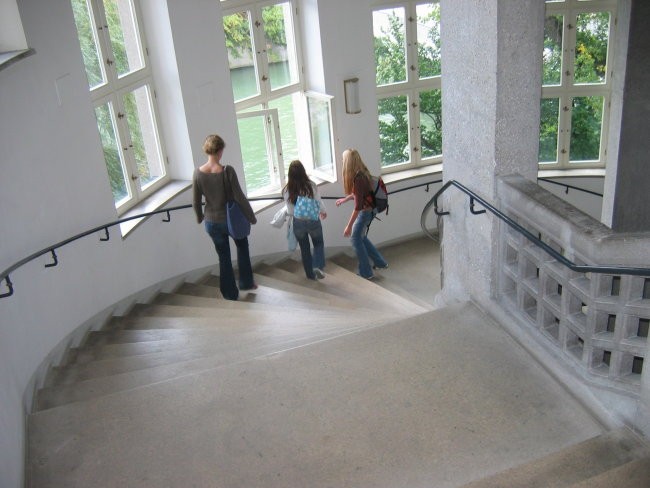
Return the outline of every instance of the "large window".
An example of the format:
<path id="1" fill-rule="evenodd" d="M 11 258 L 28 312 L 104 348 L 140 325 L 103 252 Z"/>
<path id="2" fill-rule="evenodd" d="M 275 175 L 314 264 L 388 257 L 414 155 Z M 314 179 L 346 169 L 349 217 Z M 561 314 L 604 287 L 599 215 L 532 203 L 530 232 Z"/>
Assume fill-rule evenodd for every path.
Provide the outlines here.
<path id="1" fill-rule="evenodd" d="M 304 92 L 301 76 L 300 57 L 295 6 L 292 1 L 235 2 L 221 0 L 224 7 L 223 21 L 233 94 L 236 106 L 247 193 L 251 195 L 271 194 L 278 191 L 285 183 L 288 164 L 292 159 L 300 159 L 311 174 L 330 180 L 335 178 L 335 168 L 331 114 L 331 97 Z M 236 3 L 237 7 L 229 7 L 229 3 Z"/>
<path id="2" fill-rule="evenodd" d="M 391 3 L 389 7 L 379 5 L 373 9 L 373 21 L 378 109 L 378 118 L 382 169 L 386 171 L 442 162 L 441 50 L 440 31 L 440 2 L 410 2 Z"/>
<path id="3" fill-rule="evenodd" d="M 610 42 L 615 22 L 616 0 L 547 0 L 544 33 L 543 68 L 539 153 L 540 169 L 590 167 L 602 167 L 605 163 L 610 94 L 611 64 Z"/>
<path id="4" fill-rule="evenodd" d="M 136 0 L 71 0 L 75 20 L 91 96 L 95 107 L 95 113 L 106 166 L 116 208 L 122 213 L 157 189 L 168 180 L 165 161 L 156 123 L 155 93 L 151 75 L 147 62 L 147 54 L 142 30 L 138 20 Z"/>

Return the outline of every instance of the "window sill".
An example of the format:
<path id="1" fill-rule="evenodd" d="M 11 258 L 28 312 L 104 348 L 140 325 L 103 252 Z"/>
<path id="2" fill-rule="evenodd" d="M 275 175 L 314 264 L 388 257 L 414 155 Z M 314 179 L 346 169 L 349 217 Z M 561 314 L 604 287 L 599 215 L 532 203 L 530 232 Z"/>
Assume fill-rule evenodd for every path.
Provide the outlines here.
<path id="1" fill-rule="evenodd" d="M 192 182 L 188 180 L 174 180 L 169 183 L 138 204 L 131 208 L 127 212 L 120 216 L 121 220 L 161 209 L 169 202 L 192 186 Z M 123 239 L 149 217 L 139 217 L 119 224 Z"/>
<path id="2" fill-rule="evenodd" d="M 558 169 L 538 170 L 538 178 L 550 178 L 573 177 L 604 177 L 607 171 L 603 168 L 583 168 L 581 169 Z"/>
<path id="3" fill-rule="evenodd" d="M 0 70 L 6 69 L 9 66 L 33 54 L 35 54 L 35 50 L 31 48 L 27 49 L 14 51 L 0 52 Z"/>
<path id="4" fill-rule="evenodd" d="M 441 162 L 437 164 L 433 164 L 416 168 L 411 168 L 382 175 L 382 178 L 386 184 L 399 182 L 426 176 L 437 175 L 442 177 L 443 166 Z"/>

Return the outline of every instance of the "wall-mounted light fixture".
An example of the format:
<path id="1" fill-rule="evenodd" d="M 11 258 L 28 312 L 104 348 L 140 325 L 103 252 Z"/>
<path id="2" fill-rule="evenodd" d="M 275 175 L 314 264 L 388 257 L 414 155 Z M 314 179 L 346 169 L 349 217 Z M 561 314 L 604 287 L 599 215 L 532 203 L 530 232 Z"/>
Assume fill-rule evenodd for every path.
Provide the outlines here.
<path id="1" fill-rule="evenodd" d="M 347 114 L 357 114 L 361 112 L 360 102 L 359 97 L 359 79 L 357 77 L 353 78 L 344 80 L 345 108 Z"/>

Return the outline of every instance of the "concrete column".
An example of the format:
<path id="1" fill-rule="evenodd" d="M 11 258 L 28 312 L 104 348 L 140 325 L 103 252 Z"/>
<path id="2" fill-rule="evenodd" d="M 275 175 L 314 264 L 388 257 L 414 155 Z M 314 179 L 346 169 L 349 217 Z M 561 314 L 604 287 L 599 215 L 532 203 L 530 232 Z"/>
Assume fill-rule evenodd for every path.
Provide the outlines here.
<path id="1" fill-rule="evenodd" d="M 442 0 L 441 30 L 443 50 L 443 132 L 444 180 L 456 179 L 490 202 L 496 200 L 496 176 L 517 173 L 531 180 L 537 179 L 537 167 L 541 80 L 541 58 L 543 43 L 544 3 L 537 0 Z M 497 222 L 490 214 L 474 215 L 469 213 L 469 198 L 450 187 L 443 199 L 444 208 L 452 213 L 445 217 L 442 247 L 444 280 L 443 299 L 450 300 L 471 298 L 478 301 L 487 300 L 492 296 L 497 247 Z"/>
<path id="2" fill-rule="evenodd" d="M 618 147 L 611 145 L 609 147 L 612 158 L 608 162 L 603 204 L 603 222 L 614 230 L 622 232 L 639 232 L 650 231 L 650 172 L 647 167 L 650 162 L 650 141 L 648 137 L 647 124 L 650 119 L 650 67 L 647 62 L 647 55 L 650 50 L 650 33 L 646 25 L 650 9 L 650 3 L 642 0 L 630 0 L 631 9 L 629 13 L 629 33 L 622 32 L 620 38 L 627 41 L 625 63 L 621 63 L 624 73 L 623 89 L 620 112 L 620 124 L 611 124 L 610 131 L 620 131 L 612 134 L 609 141 L 618 136 Z M 619 16 L 619 28 L 623 31 L 626 18 Z M 613 74 L 621 76 L 621 72 L 617 70 Z M 613 93 L 613 104 L 617 101 Z M 622 9 L 622 14 L 626 15 L 626 10 Z"/>

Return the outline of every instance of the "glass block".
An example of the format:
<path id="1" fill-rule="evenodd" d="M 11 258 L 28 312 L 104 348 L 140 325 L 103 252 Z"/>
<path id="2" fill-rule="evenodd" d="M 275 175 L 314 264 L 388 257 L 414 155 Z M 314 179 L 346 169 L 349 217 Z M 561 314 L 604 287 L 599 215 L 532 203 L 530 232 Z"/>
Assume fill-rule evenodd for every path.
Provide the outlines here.
<path id="1" fill-rule="evenodd" d="M 600 311 L 596 313 L 595 330 L 595 334 L 613 335 L 615 331 L 616 327 L 616 320 L 617 318 L 615 314 L 610 314 L 606 312 L 600 312 Z"/>
<path id="2" fill-rule="evenodd" d="M 536 323 L 537 319 L 537 302 L 536 298 L 529 293 L 525 291 L 523 293 L 523 311 L 529 316 L 532 321 Z"/>
<path id="3" fill-rule="evenodd" d="M 631 353 L 623 353 L 623 356 L 621 366 L 621 376 L 627 377 L 631 377 L 633 379 L 639 380 L 642 373 L 643 369 L 644 358 L 640 356 L 635 355 Z"/>
<path id="4" fill-rule="evenodd" d="M 610 370 L 610 366 L 612 359 L 612 352 L 608 350 L 601 349 L 595 348 L 592 353 L 591 358 L 591 368 L 594 373 L 601 375 L 608 375 Z"/>
<path id="5" fill-rule="evenodd" d="M 571 330 L 567 328 L 566 342 L 565 346 L 567 351 L 579 360 L 582 360 L 583 355 L 584 351 L 584 340 L 578 335 Z"/>
<path id="6" fill-rule="evenodd" d="M 551 338 L 556 345 L 559 344 L 560 319 L 552 312 L 546 308 L 542 308 L 541 312 L 542 316 L 542 331 L 550 338 Z"/>

